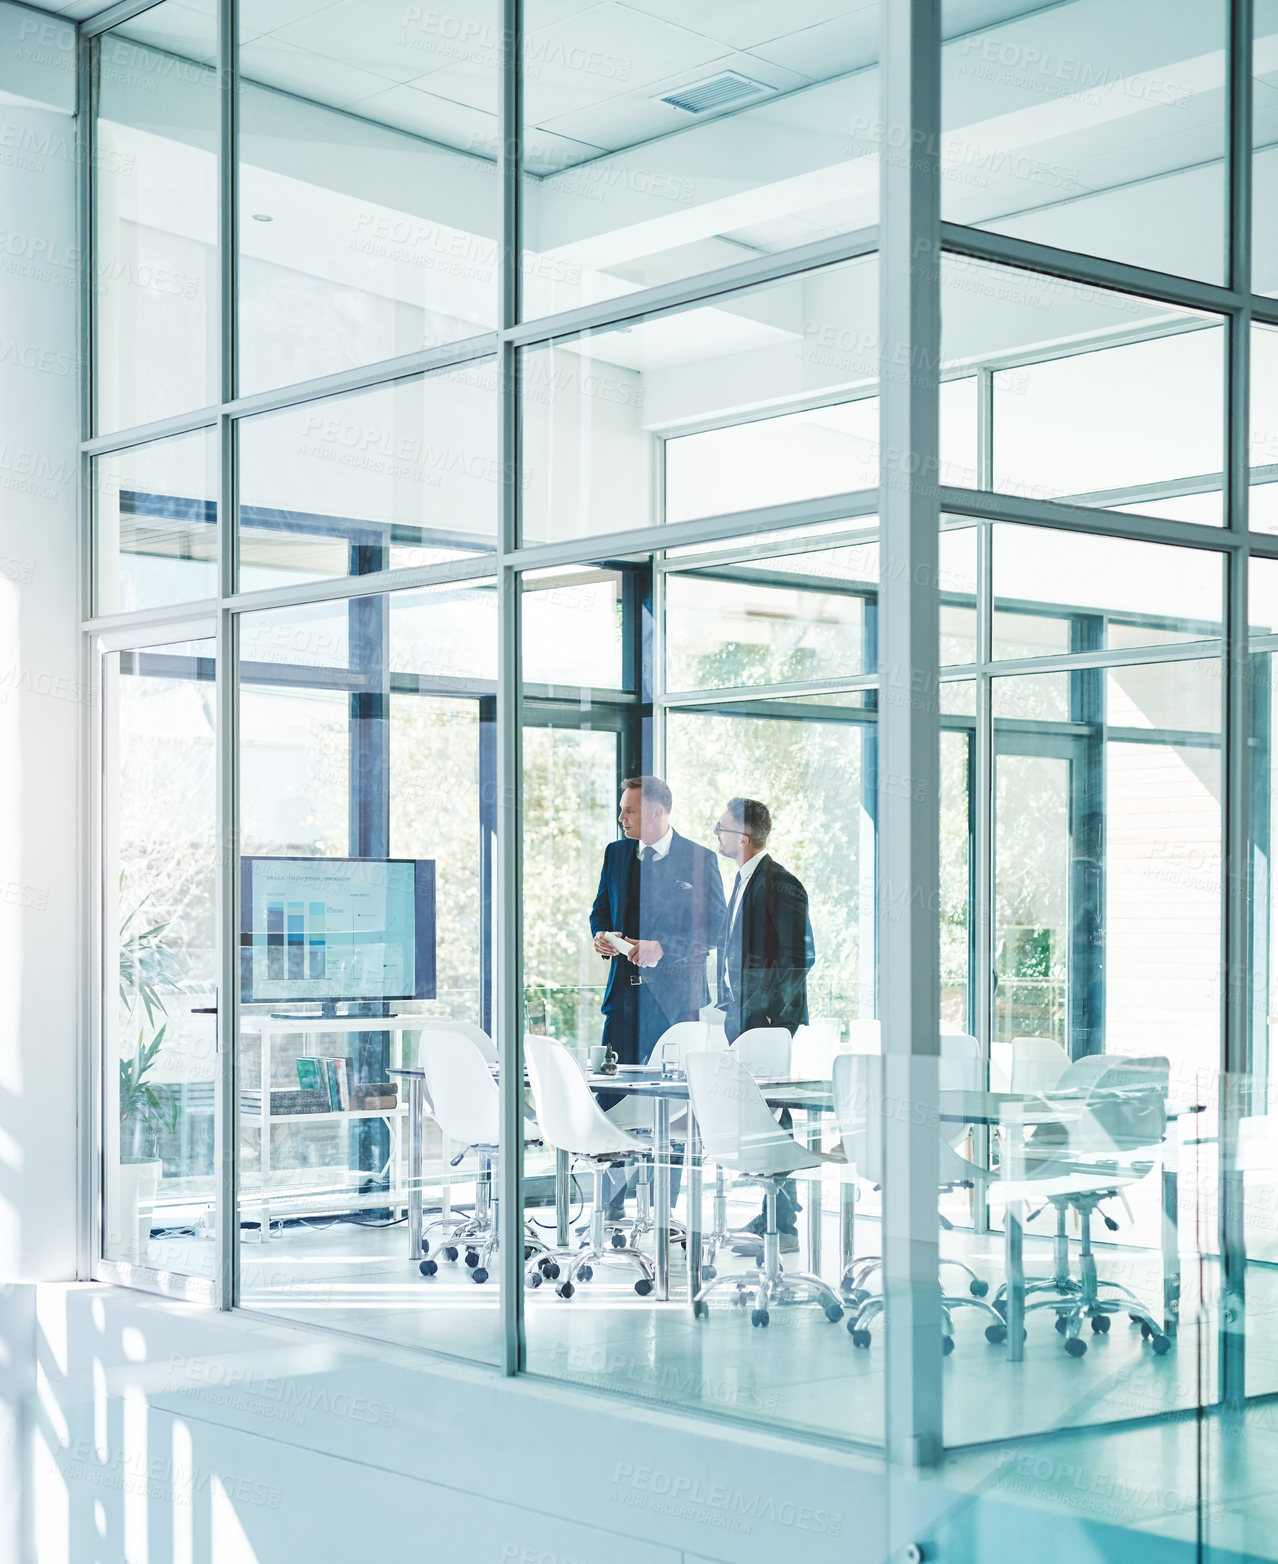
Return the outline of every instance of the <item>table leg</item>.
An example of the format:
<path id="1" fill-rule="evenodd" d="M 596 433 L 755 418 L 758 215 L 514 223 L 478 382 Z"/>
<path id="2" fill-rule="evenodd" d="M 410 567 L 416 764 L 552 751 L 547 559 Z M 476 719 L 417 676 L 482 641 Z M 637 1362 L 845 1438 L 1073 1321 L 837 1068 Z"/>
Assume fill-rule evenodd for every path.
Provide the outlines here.
<path id="1" fill-rule="evenodd" d="M 703 1174 L 700 1134 L 696 1119 L 689 1106 L 687 1118 L 688 1126 L 685 1153 L 686 1162 L 685 1175 L 688 1190 L 686 1232 L 688 1283 L 688 1298 L 692 1301 L 701 1287 Z"/>
<path id="2" fill-rule="evenodd" d="M 1168 1119 L 1161 1177 L 1162 1195 L 1163 1323 L 1164 1333 L 1173 1339 L 1177 1333 L 1181 1285 L 1178 1231 L 1178 1191 L 1179 1123 L 1174 1119 Z"/>
<path id="3" fill-rule="evenodd" d="M 807 1181 L 807 1198 L 809 1269 L 814 1275 L 820 1275 L 822 1239 L 822 1201 L 823 1187 L 820 1178 L 814 1178 Z M 807 1109 L 805 1113 L 805 1143 L 809 1149 L 820 1150 L 822 1110 Z"/>
<path id="4" fill-rule="evenodd" d="M 973 1232 L 979 1236 L 990 1233 L 988 1185 L 985 1181 L 976 1180 L 972 1192 Z M 980 1124 L 971 1127 L 973 1163 L 982 1170 L 990 1169 L 991 1132 L 988 1125 Z"/>
<path id="5" fill-rule="evenodd" d="M 260 1066 L 261 1088 L 261 1106 L 260 1169 L 261 1187 L 260 1210 L 260 1242 L 268 1243 L 270 1234 L 270 1201 L 269 1188 L 271 1169 L 271 1116 L 270 1077 L 271 1035 L 267 1027 L 263 1026 L 260 1036 L 261 1042 Z"/>
<path id="6" fill-rule="evenodd" d="M 555 1158 L 555 1201 L 556 1223 L 556 1246 L 561 1249 L 568 1247 L 571 1179 L 569 1154 L 565 1151 L 556 1149 Z"/>
<path id="7" fill-rule="evenodd" d="M 843 1285 L 848 1278 L 848 1274 L 855 1258 L 855 1224 L 854 1217 L 857 1188 L 853 1182 L 843 1179 L 840 1183 L 839 1204 L 840 1225 L 839 1276 L 839 1286 Z"/>
<path id="8" fill-rule="evenodd" d="M 662 1301 L 667 1300 L 669 1295 L 669 1266 L 671 1210 L 670 1191 L 670 1100 L 665 1097 L 657 1097 L 655 1105 L 655 1138 L 654 1161 L 655 1230 L 654 1237 L 656 1298 Z"/>
<path id="9" fill-rule="evenodd" d="M 421 1077 L 409 1077 L 409 1171 L 408 1214 L 410 1259 L 416 1261 L 422 1259 L 422 1207 L 424 1082 Z"/>
<path id="10" fill-rule="evenodd" d="M 1024 1356 L 1024 1340 L 1025 1280 L 1023 1266 L 1023 1202 L 1008 1202 L 1005 1211 L 1005 1254 L 1007 1289 L 1006 1299 L 1007 1353 L 1009 1361 L 1020 1362 Z"/>

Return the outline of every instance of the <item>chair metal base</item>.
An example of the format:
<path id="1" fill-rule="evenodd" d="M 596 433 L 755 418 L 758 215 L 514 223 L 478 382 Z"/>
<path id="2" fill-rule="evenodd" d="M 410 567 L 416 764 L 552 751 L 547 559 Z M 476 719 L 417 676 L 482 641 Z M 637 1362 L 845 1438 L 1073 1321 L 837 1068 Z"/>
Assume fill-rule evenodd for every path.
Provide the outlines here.
<path id="1" fill-rule="evenodd" d="M 604 1242 L 606 1232 L 620 1233 L 624 1231 L 622 1224 L 605 1222 L 605 1210 L 603 1197 L 604 1163 L 596 1160 L 593 1176 L 592 1206 L 589 1222 L 589 1235 L 583 1247 L 576 1251 L 556 1251 L 556 1261 L 561 1261 L 561 1277 L 556 1288 L 558 1295 L 565 1299 L 573 1298 L 577 1285 L 592 1280 L 595 1266 L 609 1262 L 623 1262 L 637 1267 L 641 1273 L 634 1290 L 642 1296 L 650 1295 L 655 1285 L 654 1263 L 631 1243 L 617 1246 Z"/>
<path id="2" fill-rule="evenodd" d="M 762 1255 L 755 1274 L 715 1276 L 704 1282 L 693 1300 L 694 1318 L 708 1317 L 710 1295 L 720 1288 L 735 1289 L 734 1305 L 745 1306 L 753 1299 L 752 1325 L 768 1326 L 772 1304 L 787 1305 L 810 1301 L 819 1302 L 830 1322 L 836 1322 L 844 1316 L 843 1305 L 833 1288 L 810 1272 L 785 1272 L 781 1262 L 777 1216 L 777 1202 L 781 1179 L 759 1179 L 765 1186 L 765 1231 L 762 1241 Z"/>

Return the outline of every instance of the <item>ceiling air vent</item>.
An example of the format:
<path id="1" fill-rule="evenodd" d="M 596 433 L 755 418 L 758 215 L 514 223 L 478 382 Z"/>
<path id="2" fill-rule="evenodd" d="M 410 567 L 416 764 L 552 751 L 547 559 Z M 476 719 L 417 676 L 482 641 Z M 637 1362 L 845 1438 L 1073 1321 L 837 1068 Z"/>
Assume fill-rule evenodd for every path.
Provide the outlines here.
<path id="1" fill-rule="evenodd" d="M 725 71 L 699 82 L 693 83 L 659 96 L 658 100 L 692 114 L 698 114 L 727 107 L 769 93 L 772 89 L 732 71 Z"/>

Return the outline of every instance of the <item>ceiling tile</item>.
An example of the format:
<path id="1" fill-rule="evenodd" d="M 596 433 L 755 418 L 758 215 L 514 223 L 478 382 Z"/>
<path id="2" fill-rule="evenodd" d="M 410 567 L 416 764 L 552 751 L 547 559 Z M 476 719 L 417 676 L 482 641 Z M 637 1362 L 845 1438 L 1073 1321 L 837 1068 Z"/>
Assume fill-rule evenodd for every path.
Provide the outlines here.
<path id="1" fill-rule="evenodd" d="M 387 86 L 386 79 L 296 47 L 272 35 L 241 46 L 241 69 L 246 79 L 294 93 L 313 102 L 334 107 L 343 107 Z"/>
<path id="2" fill-rule="evenodd" d="M 495 116 L 405 85 L 397 84 L 346 105 L 350 111 L 363 117 L 479 156 L 495 158 L 498 138 L 497 122 Z"/>
<path id="3" fill-rule="evenodd" d="M 334 0 L 241 0 L 237 21 L 241 45 L 280 28 L 305 19 L 313 19 L 332 4 Z"/>
<path id="4" fill-rule="evenodd" d="M 875 64 L 878 58 L 879 28 L 877 13 L 871 11 L 859 11 L 849 17 L 815 25 L 801 31 L 754 46 L 752 53 L 816 80 L 824 80 Z"/>
<path id="5" fill-rule="evenodd" d="M 493 0 L 450 0 L 446 10 L 406 5 L 403 0 L 338 0 L 310 17 L 279 28 L 276 37 L 399 83 L 457 63 L 482 66 L 495 75 L 500 58 L 500 37 Z"/>
<path id="6" fill-rule="evenodd" d="M 752 101 L 760 103 L 771 101 L 779 94 L 808 84 L 805 78 L 752 55 L 733 51 L 691 71 L 685 71 L 635 92 L 544 121 L 543 128 L 615 151 L 709 122 L 732 109 L 694 115 L 660 101 L 660 95 L 716 74 L 730 70 L 778 91 Z M 743 103 L 737 112 L 748 112 L 751 103 Z"/>
<path id="7" fill-rule="evenodd" d="M 773 0 L 700 0 L 693 7 L 684 0 L 623 0 L 629 7 L 682 26 L 734 48 L 745 48 L 825 22 L 847 17 L 849 13 L 858 9 L 858 0 L 789 0 L 783 8 Z M 877 14 L 878 0 L 859 0 L 859 7 Z"/>
<path id="8" fill-rule="evenodd" d="M 132 41 L 168 52 L 181 58 L 215 66 L 217 55 L 217 20 L 215 0 L 187 0 L 186 4 L 170 0 L 165 4 L 152 8 L 113 30 L 113 35 L 126 37 Z"/>

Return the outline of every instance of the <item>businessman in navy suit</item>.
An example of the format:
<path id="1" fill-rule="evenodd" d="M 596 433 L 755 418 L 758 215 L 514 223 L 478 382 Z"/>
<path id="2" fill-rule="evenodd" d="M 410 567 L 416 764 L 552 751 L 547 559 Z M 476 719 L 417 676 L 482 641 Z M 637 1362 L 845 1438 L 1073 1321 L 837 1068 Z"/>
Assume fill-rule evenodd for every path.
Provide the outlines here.
<path id="1" fill-rule="evenodd" d="M 726 905 L 717 858 L 710 850 L 676 833 L 669 824 L 673 798 L 666 782 L 656 776 L 638 776 L 623 781 L 618 819 L 624 836 L 607 847 L 590 922 L 596 952 L 611 963 L 602 1008 L 605 1019 L 603 1039 L 623 1064 L 646 1064 L 660 1036 L 675 1022 L 697 1019 L 709 999 L 705 962 L 723 927 Z M 614 1182 L 610 1214 L 616 1216 L 619 1197 Z M 625 942 L 625 952 L 618 951 L 610 936 Z"/>

